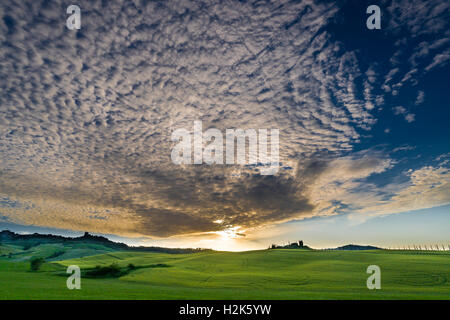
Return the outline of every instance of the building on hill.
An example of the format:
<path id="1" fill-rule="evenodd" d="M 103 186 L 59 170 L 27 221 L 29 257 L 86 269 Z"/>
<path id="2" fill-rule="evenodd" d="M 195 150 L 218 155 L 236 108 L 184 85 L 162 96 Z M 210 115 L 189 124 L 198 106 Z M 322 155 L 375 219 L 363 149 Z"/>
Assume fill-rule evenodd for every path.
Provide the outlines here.
<path id="1" fill-rule="evenodd" d="M 297 242 L 290 242 L 286 245 L 281 245 L 273 244 L 268 248 L 271 249 L 290 248 L 308 248 L 306 247 L 305 247 L 303 242 L 304 241 L 300 240 Z"/>

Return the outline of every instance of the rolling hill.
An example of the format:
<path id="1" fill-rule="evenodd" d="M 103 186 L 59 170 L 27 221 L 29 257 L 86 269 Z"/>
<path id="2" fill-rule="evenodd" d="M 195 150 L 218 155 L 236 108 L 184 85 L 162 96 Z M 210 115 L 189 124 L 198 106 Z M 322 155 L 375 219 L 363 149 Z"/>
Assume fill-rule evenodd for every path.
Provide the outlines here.
<path id="1" fill-rule="evenodd" d="M 85 239 L 43 242 L 27 248 L 20 237 L 16 242 L 2 238 L 0 248 L 0 299 L 450 299 L 450 252 L 442 251 L 335 250 L 329 251 L 281 249 L 249 251 L 245 252 L 189 251 L 183 253 L 148 251 L 131 247 L 121 249 L 102 240 Z M 81 290 L 69 290 L 66 286 L 67 275 L 66 270 L 69 265 L 78 265 L 82 271 Z M 368 275 L 366 271 L 369 265 L 378 265 L 381 270 L 381 290 L 369 290 L 366 285 Z M 46 256 L 46 261 L 39 271 L 31 272 L 29 260 L 33 256 Z M 115 274 L 90 272 L 112 266 L 120 271 Z"/>

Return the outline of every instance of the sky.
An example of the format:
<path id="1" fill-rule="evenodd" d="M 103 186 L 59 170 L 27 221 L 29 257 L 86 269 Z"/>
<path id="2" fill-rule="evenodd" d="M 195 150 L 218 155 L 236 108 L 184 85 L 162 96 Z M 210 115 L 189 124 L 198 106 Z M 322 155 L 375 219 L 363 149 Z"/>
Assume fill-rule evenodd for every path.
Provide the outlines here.
<path id="1" fill-rule="evenodd" d="M 241 250 L 266 248 L 271 244 L 301 240 L 315 247 L 324 248 L 350 243 L 371 244 L 389 247 L 417 243 L 450 243 L 450 130 L 449 123 L 450 2 L 440 0 L 342 1 L 79 1 L 82 28 L 70 31 L 66 26 L 68 1 L 5 1 L 0 5 L 0 228 L 26 232 L 44 231 L 75 236 L 86 231 L 133 244 Z M 202 121 L 203 129 L 279 129 L 280 170 L 274 175 L 261 175 L 253 166 L 216 164 L 177 165 L 171 161 L 172 132 L 183 127 L 192 133 L 194 121 Z M 381 30 L 368 30 L 366 7 L 376 3 L 381 9 Z"/>

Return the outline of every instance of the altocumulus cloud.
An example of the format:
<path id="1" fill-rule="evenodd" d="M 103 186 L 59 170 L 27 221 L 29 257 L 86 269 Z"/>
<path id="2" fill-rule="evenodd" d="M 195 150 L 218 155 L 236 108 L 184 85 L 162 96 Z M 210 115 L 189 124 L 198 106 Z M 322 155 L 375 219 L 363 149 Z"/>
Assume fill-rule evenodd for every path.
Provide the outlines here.
<path id="1" fill-rule="evenodd" d="M 310 0 L 299 3 L 289 1 L 257 2 L 220 1 L 78 1 L 82 11 L 81 29 L 73 32 L 65 28 L 67 2 L 60 1 L 1 1 L 0 52 L 0 195 L 15 203 L 33 203 L 26 211 L 19 206 L 5 206 L 1 212 L 12 222 L 127 235 L 167 236 L 211 232 L 239 226 L 245 229 L 321 214 L 336 214 L 349 207 L 360 209 L 364 206 L 355 194 L 363 179 L 391 168 L 395 162 L 383 153 L 367 150 L 352 154 L 353 147 L 376 123 L 376 107 L 383 104 L 383 92 L 374 90 L 377 80 L 390 92 L 415 75 L 398 79 L 400 71 L 389 71 L 389 77 L 378 74 L 374 66 L 362 71 L 356 54 L 332 38 L 326 27 L 339 10 L 333 3 Z M 261 176 L 250 167 L 220 166 L 175 166 L 170 161 L 172 131 L 178 128 L 192 129 L 193 120 L 203 120 L 203 128 L 280 128 L 280 160 L 285 168 L 274 176 Z M 392 187 L 392 198 L 406 199 L 408 191 L 426 180 L 424 174 L 436 179 L 449 173 L 441 167 L 427 167 L 416 173 L 410 173 L 412 184 Z M 387 205 L 374 186 L 366 185 L 361 192 L 372 205 Z M 431 63 L 421 69 L 430 69 L 445 61 L 445 56 L 435 56 Z M 441 203 L 448 201 L 448 197 L 432 194 Z M 440 46 L 437 41 L 423 46 Z M 397 24 L 405 17 L 395 16 Z M 417 63 L 415 56 L 410 59 L 411 64 Z"/>

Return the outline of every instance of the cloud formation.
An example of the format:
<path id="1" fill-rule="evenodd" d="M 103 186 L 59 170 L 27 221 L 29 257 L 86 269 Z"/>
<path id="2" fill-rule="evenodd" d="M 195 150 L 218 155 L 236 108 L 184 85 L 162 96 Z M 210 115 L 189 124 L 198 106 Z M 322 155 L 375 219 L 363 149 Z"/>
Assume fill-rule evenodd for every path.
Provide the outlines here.
<path id="1" fill-rule="evenodd" d="M 65 28 L 65 3 L 61 1 L 7 1 L 0 4 L 0 40 L 2 44 L 0 55 L 0 194 L 20 203 L 32 203 L 26 210 L 9 205 L 1 211 L 12 222 L 126 235 L 167 236 L 213 232 L 240 226 L 245 229 L 321 214 L 337 214 L 361 202 L 361 192 L 366 192 L 367 202 L 379 192 L 375 187 L 357 182 L 392 168 L 393 162 L 388 156 L 370 150 L 352 154 L 354 147 L 377 122 L 376 106 L 384 105 L 383 93 L 377 89 L 383 80 L 385 91 L 399 90 L 403 83 L 414 78 L 415 72 L 404 75 L 402 68 L 396 66 L 384 77 L 374 65 L 362 70 L 356 51 L 348 50 L 327 31 L 327 25 L 340 10 L 335 4 L 318 1 L 291 2 L 185 1 L 79 1 L 82 12 L 81 31 L 71 31 Z M 228 166 L 177 166 L 171 163 L 171 133 L 177 128 L 192 130 L 194 120 L 203 120 L 204 131 L 211 126 L 223 131 L 228 128 L 255 128 L 280 129 L 280 158 L 284 168 L 278 175 L 263 177 L 250 167 Z M 428 65 L 421 64 L 426 52 L 417 51 L 410 58 L 411 64 L 428 71 L 444 63 L 447 52 L 437 53 Z M 444 38 L 422 46 L 433 53 L 446 43 Z M 392 8 L 394 25 L 400 27 L 405 17 Z M 428 174 L 447 178 L 448 173 L 438 168 L 428 168 Z M 416 22 L 427 26 L 433 35 L 443 30 L 437 23 L 429 27 L 427 22 Z M 430 15 L 439 18 L 443 6 L 434 9 Z M 422 171 L 410 175 L 413 185 Z M 417 95 L 417 104 L 423 103 L 424 92 Z M 414 121 L 414 114 L 404 114 L 408 122 Z M 395 195 L 403 199 L 402 192 L 397 190 Z"/>

